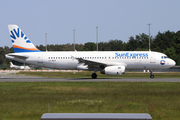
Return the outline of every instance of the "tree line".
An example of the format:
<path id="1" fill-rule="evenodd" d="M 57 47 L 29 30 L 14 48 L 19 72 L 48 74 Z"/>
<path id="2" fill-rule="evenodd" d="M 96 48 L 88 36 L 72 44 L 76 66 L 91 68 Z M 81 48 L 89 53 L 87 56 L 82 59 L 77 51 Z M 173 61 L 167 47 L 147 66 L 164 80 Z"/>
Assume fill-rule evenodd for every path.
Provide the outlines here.
<path id="1" fill-rule="evenodd" d="M 165 54 L 169 57 L 176 61 L 176 65 L 180 65 L 180 31 L 174 32 L 172 32 L 168 30 L 169 31 L 162 32 L 164 33 L 158 32 L 158 33 L 155 37 L 151 36 L 150 39 L 151 51 L 155 51 L 160 52 Z M 116 39 L 114 40 L 110 40 L 107 42 L 99 42 L 98 45 L 98 51 L 149 51 L 149 36 L 144 33 L 138 35 L 129 37 L 129 40 L 126 42 L 122 42 L 124 41 Z M 52 45 L 47 45 L 47 50 L 50 51 L 72 51 L 74 50 L 73 46 L 74 46 L 73 44 L 67 43 L 68 44 L 63 44 L 59 45 L 59 44 Z M 4 47 L 0 47 L 0 65 L 4 64 L 5 65 L 9 64 L 10 60 L 9 60 L 5 58 L 5 54 L 14 52 L 13 48 L 11 47 L 6 46 Z M 75 44 L 75 45 L 75 49 L 78 51 L 96 51 L 96 43 L 92 42 L 88 42 L 84 44 Z M 40 46 L 36 46 L 39 50 L 46 51 L 46 47 L 42 45 L 38 45 Z"/>

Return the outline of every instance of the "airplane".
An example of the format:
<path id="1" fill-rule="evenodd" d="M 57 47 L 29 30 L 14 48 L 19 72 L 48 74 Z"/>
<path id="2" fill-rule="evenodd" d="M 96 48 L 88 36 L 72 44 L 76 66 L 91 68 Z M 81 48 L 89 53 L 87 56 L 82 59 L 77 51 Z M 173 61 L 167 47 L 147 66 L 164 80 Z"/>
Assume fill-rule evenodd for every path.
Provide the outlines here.
<path id="1" fill-rule="evenodd" d="M 5 55 L 6 58 L 12 60 L 38 66 L 43 67 L 58 69 L 65 70 L 81 70 L 94 71 L 91 76 L 94 80 L 97 76 L 96 72 L 100 71 L 101 74 L 114 75 L 123 75 L 125 74 L 125 70 L 150 70 L 150 78 L 154 79 L 153 71 L 159 69 L 166 69 L 172 67 L 176 64 L 176 62 L 168 57 L 168 56 L 164 54 L 159 52 L 149 51 L 42 51 L 36 48 L 34 45 L 24 33 L 17 25 L 8 25 L 11 40 L 13 45 L 14 51 L 14 53 L 9 53 Z"/>
<path id="2" fill-rule="evenodd" d="M 24 66 L 26 65 L 22 66 L 20 66 L 14 65 L 11 61 L 10 64 L 10 68 L 14 69 L 18 69 L 23 70 L 21 69 L 27 70 L 32 69 L 28 66 Z"/>

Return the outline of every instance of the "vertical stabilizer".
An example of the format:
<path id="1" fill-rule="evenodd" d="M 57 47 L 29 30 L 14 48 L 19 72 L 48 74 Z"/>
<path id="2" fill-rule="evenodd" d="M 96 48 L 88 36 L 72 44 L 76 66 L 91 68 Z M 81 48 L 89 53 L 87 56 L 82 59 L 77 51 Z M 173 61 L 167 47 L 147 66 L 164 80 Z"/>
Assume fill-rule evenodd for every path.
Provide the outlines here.
<path id="1" fill-rule="evenodd" d="M 10 35 L 14 50 L 15 53 L 22 52 L 42 52 L 38 49 L 34 46 L 34 45 L 27 37 L 20 28 L 16 25 L 8 25 Z"/>

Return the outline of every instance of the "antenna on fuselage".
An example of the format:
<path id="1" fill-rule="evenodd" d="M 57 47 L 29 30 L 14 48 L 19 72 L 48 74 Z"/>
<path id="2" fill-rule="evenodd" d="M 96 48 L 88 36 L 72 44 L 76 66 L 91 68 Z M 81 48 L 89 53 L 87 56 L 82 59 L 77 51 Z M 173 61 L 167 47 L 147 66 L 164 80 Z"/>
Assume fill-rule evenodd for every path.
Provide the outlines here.
<path id="1" fill-rule="evenodd" d="M 150 27 L 151 23 L 147 24 L 149 25 L 149 51 L 151 51 L 150 46 Z"/>

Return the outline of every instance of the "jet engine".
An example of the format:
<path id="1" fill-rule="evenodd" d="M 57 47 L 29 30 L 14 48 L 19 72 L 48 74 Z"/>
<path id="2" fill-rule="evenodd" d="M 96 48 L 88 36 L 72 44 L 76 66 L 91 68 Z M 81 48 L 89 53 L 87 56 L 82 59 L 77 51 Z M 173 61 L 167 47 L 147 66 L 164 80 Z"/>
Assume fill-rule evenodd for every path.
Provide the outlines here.
<path id="1" fill-rule="evenodd" d="M 114 75 L 121 75 L 125 74 L 125 66 L 109 66 L 107 67 L 106 67 L 100 71 L 102 73 L 100 74 Z"/>

